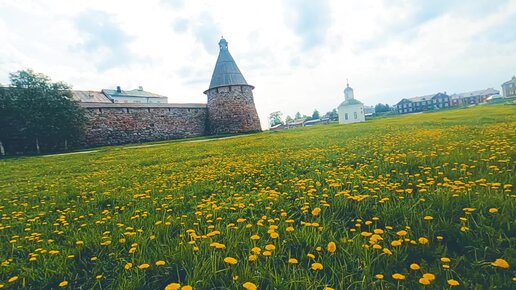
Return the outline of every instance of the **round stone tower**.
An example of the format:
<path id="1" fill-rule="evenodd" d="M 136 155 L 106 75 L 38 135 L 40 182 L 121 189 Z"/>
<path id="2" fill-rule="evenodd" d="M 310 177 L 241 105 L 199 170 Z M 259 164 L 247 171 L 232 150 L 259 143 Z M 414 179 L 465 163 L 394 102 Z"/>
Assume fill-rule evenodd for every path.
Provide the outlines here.
<path id="1" fill-rule="evenodd" d="M 260 121 L 255 107 L 252 90 L 255 88 L 248 84 L 236 64 L 228 50 L 228 43 L 223 37 L 219 43 L 220 50 L 210 84 L 209 89 L 204 92 L 207 96 L 207 105 L 208 113 L 207 130 L 209 134 L 226 134 L 254 132 L 261 131 Z"/>

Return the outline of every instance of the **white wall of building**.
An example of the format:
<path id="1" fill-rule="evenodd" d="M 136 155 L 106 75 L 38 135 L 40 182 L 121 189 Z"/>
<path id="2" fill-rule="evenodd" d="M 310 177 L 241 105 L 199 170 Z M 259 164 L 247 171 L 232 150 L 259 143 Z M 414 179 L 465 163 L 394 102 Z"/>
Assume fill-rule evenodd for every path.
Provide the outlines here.
<path id="1" fill-rule="evenodd" d="M 354 104 L 356 105 L 351 105 L 339 106 L 338 108 L 339 124 L 347 124 L 359 122 L 364 122 L 365 120 L 365 116 L 363 108 L 363 105 L 359 104 Z"/>

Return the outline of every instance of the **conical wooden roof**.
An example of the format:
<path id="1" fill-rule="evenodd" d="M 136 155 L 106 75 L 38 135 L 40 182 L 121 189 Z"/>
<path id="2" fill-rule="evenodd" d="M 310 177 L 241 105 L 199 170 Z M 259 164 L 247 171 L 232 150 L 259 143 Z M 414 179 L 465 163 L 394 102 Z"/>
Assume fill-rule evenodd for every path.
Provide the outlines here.
<path id="1" fill-rule="evenodd" d="M 228 44 L 226 40 L 222 38 L 219 43 L 220 50 L 213 74 L 211 80 L 209 88 L 210 89 L 223 86 L 234 85 L 248 85 L 246 81 L 235 62 L 228 49 Z"/>

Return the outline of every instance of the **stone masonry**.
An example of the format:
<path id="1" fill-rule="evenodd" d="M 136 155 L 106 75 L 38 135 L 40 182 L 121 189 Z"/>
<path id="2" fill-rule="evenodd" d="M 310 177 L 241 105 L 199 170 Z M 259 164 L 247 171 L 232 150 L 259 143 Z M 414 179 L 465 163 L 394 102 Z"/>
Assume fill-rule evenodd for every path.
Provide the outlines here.
<path id="1" fill-rule="evenodd" d="M 131 143 L 136 143 L 189 137 L 202 136 L 206 134 L 206 124 L 207 110 L 205 104 L 122 104 L 80 103 L 85 110 L 88 121 L 82 145 L 86 147 L 112 145 Z"/>
<path id="2" fill-rule="evenodd" d="M 211 89 L 206 92 L 208 100 L 207 106 L 208 108 L 208 120 L 207 127 L 209 134 L 218 134 L 241 133 L 256 132 L 261 130 L 259 118 L 254 103 L 252 91 L 253 87 L 248 85 L 242 85 L 238 86 L 229 86 L 219 87 Z"/>

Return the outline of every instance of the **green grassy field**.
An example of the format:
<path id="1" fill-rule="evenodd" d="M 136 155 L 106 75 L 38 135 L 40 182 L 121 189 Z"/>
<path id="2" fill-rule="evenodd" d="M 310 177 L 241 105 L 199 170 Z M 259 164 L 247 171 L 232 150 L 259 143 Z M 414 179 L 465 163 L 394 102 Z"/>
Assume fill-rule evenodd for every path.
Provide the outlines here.
<path id="1" fill-rule="evenodd" d="M 516 129 L 516 105 L 487 105 L 467 109 L 385 118 L 359 124 L 318 126 L 278 132 L 267 132 L 228 139 L 190 142 L 165 142 L 150 147 L 118 146 L 84 154 L 29 157 L 0 160 L 0 284 L 2 288 L 141 289 L 190 289 L 294 289 L 420 289 L 516 289 L 516 218 L 514 184 Z"/>

